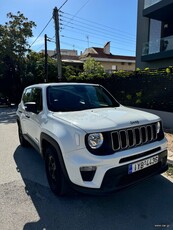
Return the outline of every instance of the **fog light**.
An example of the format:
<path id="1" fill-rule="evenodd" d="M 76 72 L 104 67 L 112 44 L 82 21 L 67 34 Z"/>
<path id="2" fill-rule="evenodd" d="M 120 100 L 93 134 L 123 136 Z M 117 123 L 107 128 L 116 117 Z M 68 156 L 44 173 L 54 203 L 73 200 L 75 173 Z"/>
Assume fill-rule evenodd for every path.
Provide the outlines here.
<path id="1" fill-rule="evenodd" d="M 96 166 L 83 166 L 85 167 L 80 167 L 80 171 L 96 171 Z"/>
<path id="2" fill-rule="evenodd" d="M 81 167 L 80 170 L 83 181 L 92 181 L 94 177 L 96 170 L 97 169 L 96 166 L 83 166 L 85 167 Z"/>

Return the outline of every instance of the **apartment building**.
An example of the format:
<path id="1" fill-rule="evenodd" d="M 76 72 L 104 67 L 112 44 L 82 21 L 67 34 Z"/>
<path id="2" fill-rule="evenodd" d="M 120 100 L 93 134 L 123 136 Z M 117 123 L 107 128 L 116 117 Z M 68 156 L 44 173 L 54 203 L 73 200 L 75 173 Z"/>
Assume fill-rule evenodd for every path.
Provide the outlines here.
<path id="1" fill-rule="evenodd" d="M 136 58 L 136 68 L 140 68 L 143 69 L 147 67 L 152 68 L 164 68 L 169 66 L 173 66 L 173 0 L 138 0 L 138 8 L 137 31 L 137 35 Z"/>

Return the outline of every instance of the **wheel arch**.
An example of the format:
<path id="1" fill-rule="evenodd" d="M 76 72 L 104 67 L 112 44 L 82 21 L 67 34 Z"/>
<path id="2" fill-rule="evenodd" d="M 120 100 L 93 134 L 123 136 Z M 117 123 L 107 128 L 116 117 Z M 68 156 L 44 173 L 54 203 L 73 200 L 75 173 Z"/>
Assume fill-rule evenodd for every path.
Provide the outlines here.
<path id="1" fill-rule="evenodd" d="M 56 151 L 57 149 L 58 156 L 61 152 L 61 150 L 59 145 L 56 140 L 52 138 L 52 137 L 45 133 L 41 133 L 40 139 L 41 147 L 41 154 L 43 157 L 44 159 L 45 157 L 45 150 L 47 146 L 50 146 L 55 148 Z"/>
<path id="2" fill-rule="evenodd" d="M 41 142 L 41 154 L 44 160 L 45 158 L 45 152 L 46 148 L 50 146 L 51 147 L 53 147 L 56 151 L 60 165 L 63 173 L 65 177 L 69 180 L 68 174 L 65 166 L 64 160 L 63 158 L 61 149 L 57 141 L 47 134 L 45 133 L 41 133 L 40 144 Z"/>

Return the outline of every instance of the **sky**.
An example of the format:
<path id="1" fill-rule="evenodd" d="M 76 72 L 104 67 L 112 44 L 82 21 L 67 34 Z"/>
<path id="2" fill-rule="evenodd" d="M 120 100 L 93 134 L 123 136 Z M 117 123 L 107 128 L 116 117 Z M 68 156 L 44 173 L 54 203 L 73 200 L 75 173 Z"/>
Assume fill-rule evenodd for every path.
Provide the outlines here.
<path id="1" fill-rule="evenodd" d="M 30 20 L 35 22 L 37 26 L 33 30 L 33 37 L 29 41 L 32 50 L 38 52 L 44 49 L 44 36 L 46 33 L 50 40 L 47 44 L 48 50 L 55 50 L 56 47 L 55 42 L 55 26 L 53 17 L 53 10 L 56 6 L 60 10 L 59 14 L 60 24 L 60 49 L 66 49 L 77 50 L 79 54 L 89 47 L 98 47 L 102 48 L 110 40 L 110 50 L 113 55 L 122 55 L 135 56 L 136 44 L 137 6 L 137 0 L 0 0 L 0 24 L 3 25 L 9 20 L 6 15 L 11 12 L 15 15 L 19 11 Z"/>

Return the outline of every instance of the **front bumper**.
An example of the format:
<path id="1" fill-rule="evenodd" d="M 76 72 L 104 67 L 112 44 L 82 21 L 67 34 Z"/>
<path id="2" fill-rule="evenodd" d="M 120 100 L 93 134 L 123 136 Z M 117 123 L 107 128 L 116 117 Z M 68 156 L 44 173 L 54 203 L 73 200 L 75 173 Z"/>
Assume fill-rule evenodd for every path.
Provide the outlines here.
<path id="1" fill-rule="evenodd" d="M 166 138 L 156 143 L 152 143 L 132 149 L 119 152 L 112 155 L 106 156 L 96 156 L 85 151 L 85 149 L 82 149 L 76 152 L 72 152 L 67 155 L 64 159 L 64 161 L 68 176 L 68 179 L 72 187 L 78 190 L 89 193 L 107 193 L 130 185 L 147 178 L 152 176 L 156 174 L 160 174 L 168 169 L 167 161 Z M 158 163 L 141 170 L 134 173 L 128 174 L 129 164 L 133 164 L 142 160 L 152 157 L 158 155 Z M 81 171 L 81 167 L 96 167 L 95 173 L 94 171 L 88 176 L 83 176 Z"/>
<path id="2" fill-rule="evenodd" d="M 78 186 L 73 184 L 72 186 L 75 190 L 89 194 L 98 194 L 102 195 L 103 194 L 107 194 L 115 191 L 132 185 L 136 183 L 156 175 L 160 174 L 164 172 L 168 169 L 167 158 L 167 149 L 159 154 L 159 161 L 158 163 L 154 165 L 134 173 L 130 174 L 128 174 L 128 165 L 117 167 L 111 169 L 106 172 L 104 177 L 100 188 L 98 189 L 84 187 Z"/>

